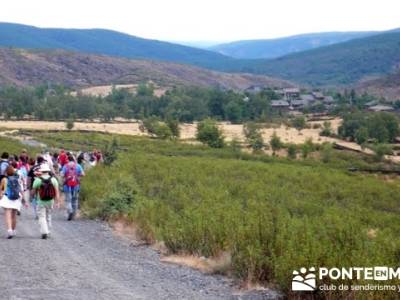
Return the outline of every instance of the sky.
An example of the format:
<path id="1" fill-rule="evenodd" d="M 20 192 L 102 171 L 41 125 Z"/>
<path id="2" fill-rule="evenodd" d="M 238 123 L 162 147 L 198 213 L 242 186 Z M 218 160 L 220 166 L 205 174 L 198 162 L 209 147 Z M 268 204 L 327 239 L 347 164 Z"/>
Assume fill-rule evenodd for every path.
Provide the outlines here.
<path id="1" fill-rule="evenodd" d="M 111 0 L 19 0 L 7 1 L 3 0 L 0 7 L 0 22 L 8 22 L 19 23 L 41 27 L 74 28 L 102 28 L 111 29 L 142 37 L 170 41 L 231 41 L 236 40 L 273 38 L 311 32 L 346 31 L 386 30 L 400 27 L 400 0 Z"/>

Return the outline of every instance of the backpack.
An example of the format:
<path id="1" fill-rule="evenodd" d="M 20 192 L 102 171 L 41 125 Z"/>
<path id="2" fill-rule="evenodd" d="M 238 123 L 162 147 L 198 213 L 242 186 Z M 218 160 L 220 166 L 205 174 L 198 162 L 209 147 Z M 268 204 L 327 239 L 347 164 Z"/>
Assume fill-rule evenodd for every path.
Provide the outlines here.
<path id="1" fill-rule="evenodd" d="M 65 178 L 65 185 L 67 185 L 69 187 L 75 187 L 79 185 L 79 181 L 77 169 L 77 165 L 74 163 L 70 164 L 68 164 L 64 167 L 66 167 Z"/>
<path id="2" fill-rule="evenodd" d="M 53 176 L 46 179 L 45 179 L 41 177 L 40 178 L 42 182 L 39 191 L 40 200 L 45 201 L 53 200 L 56 196 L 56 189 L 52 181 Z"/>
<path id="3" fill-rule="evenodd" d="M 6 194 L 8 198 L 8 199 L 13 201 L 19 199 L 20 197 L 21 189 L 19 180 L 19 176 L 13 175 L 15 176 L 9 176 L 7 179 L 7 183 Z"/>

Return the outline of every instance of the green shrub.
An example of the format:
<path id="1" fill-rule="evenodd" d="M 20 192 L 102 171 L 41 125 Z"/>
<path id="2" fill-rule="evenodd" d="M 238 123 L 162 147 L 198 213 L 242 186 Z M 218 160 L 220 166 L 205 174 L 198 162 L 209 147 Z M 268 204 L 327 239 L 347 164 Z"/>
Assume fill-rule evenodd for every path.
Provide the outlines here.
<path id="1" fill-rule="evenodd" d="M 270 141 L 270 145 L 273 151 L 273 155 L 277 151 L 283 147 L 283 144 L 280 139 L 277 135 L 275 131 L 274 132 L 272 136 Z"/>
<path id="2" fill-rule="evenodd" d="M 300 117 L 296 117 L 292 120 L 291 125 L 295 128 L 299 130 L 304 129 L 306 126 L 306 121 L 304 117 L 302 116 L 298 116 Z"/>
<path id="3" fill-rule="evenodd" d="M 213 148 L 220 148 L 224 147 L 224 138 L 221 131 L 218 127 L 216 122 L 211 119 L 207 119 L 203 121 L 198 123 L 197 128 L 196 139 L 203 143 Z"/>
<path id="4" fill-rule="evenodd" d="M 297 153 L 297 146 L 294 144 L 289 144 L 287 150 L 287 152 L 288 158 L 292 159 L 296 159 Z"/>
<path id="5" fill-rule="evenodd" d="M 71 130 L 73 129 L 75 124 L 74 125 L 74 120 L 72 119 L 68 119 L 65 124 L 66 129 Z"/>
<path id="6" fill-rule="evenodd" d="M 254 152 L 258 152 L 263 149 L 264 145 L 264 140 L 262 136 L 261 130 L 261 126 L 258 124 L 254 122 L 249 122 L 244 124 L 243 128 L 243 132 L 245 136 L 247 142 L 253 150 Z"/>

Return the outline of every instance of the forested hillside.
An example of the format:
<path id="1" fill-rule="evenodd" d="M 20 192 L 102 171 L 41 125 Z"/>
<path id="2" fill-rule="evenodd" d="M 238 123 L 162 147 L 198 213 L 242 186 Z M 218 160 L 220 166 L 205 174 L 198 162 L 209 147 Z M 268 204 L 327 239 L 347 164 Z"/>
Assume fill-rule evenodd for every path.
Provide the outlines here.
<path id="1" fill-rule="evenodd" d="M 325 33 L 316 33 L 306 34 L 274 39 L 246 40 L 217 45 L 210 48 L 209 49 L 224 55 L 230 56 L 235 58 L 244 59 L 275 58 L 290 54 L 307 50 L 335 44 L 358 38 L 364 37 L 378 33 L 379 32 L 329 32 Z"/>
<path id="2" fill-rule="evenodd" d="M 272 60 L 257 60 L 250 62 L 237 62 L 236 66 L 230 69 L 230 71 L 245 71 L 262 74 L 267 74 L 311 85 L 342 85 L 354 83 L 368 76 L 373 76 L 387 74 L 394 71 L 400 67 L 400 31 L 394 31 L 350 41 L 290 55 L 280 58 Z"/>
<path id="3" fill-rule="evenodd" d="M 214 52 L 180 45 L 162 41 L 146 39 L 110 30 L 100 29 L 72 29 L 40 28 L 18 24 L 4 23 L 0 23 L 0 46 L 7 47 L 42 49 L 60 49 L 130 58 L 143 58 L 184 63 L 206 67 L 212 67 L 214 61 L 228 62 L 232 59 Z"/>

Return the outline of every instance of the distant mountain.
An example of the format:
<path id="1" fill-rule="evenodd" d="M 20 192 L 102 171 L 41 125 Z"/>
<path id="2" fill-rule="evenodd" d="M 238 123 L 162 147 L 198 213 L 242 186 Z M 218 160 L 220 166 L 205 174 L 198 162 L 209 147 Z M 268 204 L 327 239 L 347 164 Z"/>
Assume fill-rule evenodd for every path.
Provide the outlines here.
<path id="1" fill-rule="evenodd" d="M 218 72 L 187 65 L 157 61 L 136 60 L 91 54 L 86 54 L 61 50 L 31 50 L 11 48 L 0 48 L 0 85 L 34 86 L 45 83 L 63 84 L 72 87 L 84 87 L 115 84 L 136 84 L 151 81 L 160 87 L 185 86 L 219 87 L 226 89 L 242 90 L 252 86 L 277 87 L 289 87 L 294 85 L 286 81 L 256 75 L 224 73 Z"/>
<path id="2" fill-rule="evenodd" d="M 387 99 L 385 100 L 391 101 L 395 101 L 400 100 L 400 70 L 398 72 L 380 77 L 376 78 L 369 79 L 361 82 L 357 85 L 356 89 L 360 94 L 365 92 L 369 94 L 374 95 L 378 97 L 383 97 Z"/>
<path id="3" fill-rule="evenodd" d="M 229 68 L 224 70 L 245 72 L 268 75 L 314 86 L 331 86 L 353 84 L 363 79 L 373 76 L 379 76 L 392 73 L 400 68 L 400 30 L 394 30 L 388 32 L 349 41 L 289 55 L 279 58 L 271 60 L 236 60 Z"/>
<path id="4" fill-rule="evenodd" d="M 161 61 L 189 64 L 224 72 L 260 74 L 304 84 L 315 86 L 330 86 L 354 84 L 363 79 L 393 73 L 400 67 L 400 30 L 394 30 L 355 39 L 348 41 L 291 54 L 274 59 L 236 59 L 213 52 L 160 41 L 144 39 L 109 30 L 97 29 L 90 30 L 68 29 L 44 29 L 16 24 L 0 23 L 0 46 L 7 47 L 42 49 L 56 48 L 79 52 L 101 54 L 118 57 L 155 60 L 154 64 Z"/>
<path id="5" fill-rule="evenodd" d="M 222 43 L 222 41 L 218 42 L 219 41 L 169 41 L 172 43 L 186 46 L 191 47 L 203 49 L 208 49 Z M 211 51 L 213 50 L 211 49 L 210 49 Z"/>
<path id="6" fill-rule="evenodd" d="M 0 46 L 7 47 L 42 49 L 61 49 L 114 56 L 130 58 L 141 58 L 168 61 L 183 63 L 206 67 L 212 67 L 215 61 L 222 63 L 227 63 L 233 59 L 214 52 L 156 40 L 145 39 L 114 31 L 101 29 L 62 29 L 42 28 L 10 23 L 0 23 Z"/>
<path id="7" fill-rule="evenodd" d="M 289 54 L 339 43 L 354 39 L 373 35 L 380 32 L 339 32 L 317 33 L 306 34 L 274 39 L 256 40 L 245 40 L 222 44 L 210 47 L 209 49 L 218 53 L 240 59 L 275 58 Z"/>

